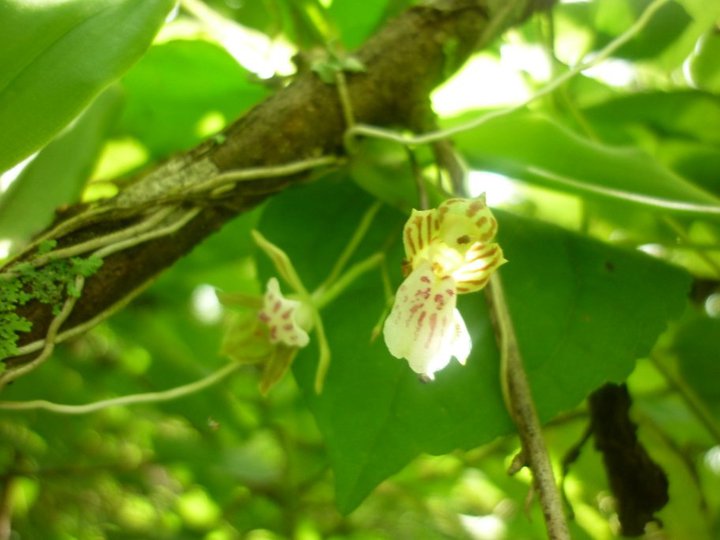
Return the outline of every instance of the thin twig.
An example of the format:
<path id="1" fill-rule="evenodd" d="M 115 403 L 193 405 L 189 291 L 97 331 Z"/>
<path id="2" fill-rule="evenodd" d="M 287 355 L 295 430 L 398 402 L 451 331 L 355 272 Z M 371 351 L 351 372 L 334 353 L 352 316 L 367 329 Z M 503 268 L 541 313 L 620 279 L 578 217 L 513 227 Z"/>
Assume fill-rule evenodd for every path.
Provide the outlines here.
<path id="1" fill-rule="evenodd" d="M 71 415 L 89 414 L 104 409 L 112 407 L 133 405 L 143 403 L 154 403 L 174 400 L 203 390 L 221 381 L 244 365 L 239 362 L 234 362 L 224 366 L 220 369 L 203 378 L 191 383 L 163 391 L 135 394 L 79 405 L 60 404 L 44 400 L 36 400 L 16 402 L 4 401 L 0 402 L 0 409 L 7 410 L 46 410 L 53 413 Z"/>
<path id="2" fill-rule="evenodd" d="M 561 496 L 553 472 L 549 456 L 542 434 L 542 429 L 532 397 L 530 388 L 518 345 L 511 317 L 505 299 L 499 272 L 495 272 L 490 279 L 486 292 L 494 322 L 501 355 L 501 375 L 504 393 L 509 412 L 517 427 L 521 442 L 524 456 L 533 474 L 534 486 L 537 491 L 550 540 L 566 540 L 570 538 Z"/>
<path id="3" fill-rule="evenodd" d="M 655 0 L 627 30 L 610 43 L 595 56 L 585 60 L 547 84 L 547 85 L 524 101 L 516 105 L 488 113 L 454 127 L 413 136 L 402 134 L 394 131 L 363 124 L 357 124 L 349 130 L 348 137 L 354 137 L 360 135 L 370 136 L 393 141 L 405 145 L 418 145 L 431 143 L 478 127 L 493 119 L 504 116 L 521 109 L 537 99 L 553 92 L 569 80 L 584 71 L 599 64 L 608 58 L 643 29 L 655 14 L 668 0 Z"/>
<path id="4" fill-rule="evenodd" d="M 363 215 L 352 237 L 346 246 L 326 279 L 320 287 L 313 293 L 313 297 L 316 298 L 322 295 L 324 291 L 331 287 L 341 274 L 350 259 L 357 249 L 371 225 L 375 217 L 383 204 L 379 201 L 372 204 Z"/>
<path id="5" fill-rule="evenodd" d="M 85 253 L 105 247 L 115 242 L 121 241 L 145 231 L 155 226 L 168 216 L 175 208 L 161 208 L 146 219 L 135 225 L 128 228 L 64 248 L 54 250 L 49 253 L 34 258 L 27 262 L 34 268 L 38 268 L 51 262 L 84 254 Z"/>
<path id="6" fill-rule="evenodd" d="M 74 287 L 77 292 L 77 296 L 74 295 L 68 296 L 60 312 L 52 321 L 49 326 L 44 342 L 44 346 L 42 351 L 38 356 L 28 363 L 15 367 L 6 369 L 0 376 L 0 390 L 8 383 L 33 370 L 49 358 L 53 352 L 56 342 L 56 337 L 60 327 L 67 319 L 70 315 L 82 291 L 86 279 L 82 275 L 78 275 L 75 279 Z"/>

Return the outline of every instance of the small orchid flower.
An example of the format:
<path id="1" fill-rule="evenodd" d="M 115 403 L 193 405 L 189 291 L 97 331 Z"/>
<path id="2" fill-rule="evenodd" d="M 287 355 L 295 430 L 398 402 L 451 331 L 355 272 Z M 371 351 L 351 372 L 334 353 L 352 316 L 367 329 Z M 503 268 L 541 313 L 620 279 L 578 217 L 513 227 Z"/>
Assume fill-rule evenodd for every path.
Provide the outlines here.
<path id="1" fill-rule="evenodd" d="M 309 342 L 309 337 L 306 330 L 311 325 L 311 316 L 308 308 L 299 301 L 285 298 L 280 291 L 278 280 L 273 277 L 268 282 L 262 309 L 259 313 L 258 318 L 269 327 L 269 341 L 273 344 L 281 343 L 287 346 L 301 348 L 306 346 Z"/>
<path id="2" fill-rule="evenodd" d="M 493 271 L 505 262 L 499 245 L 491 242 L 497 230 L 497 223 L 486 205 L 484 196 L 474 199 L 449 199 L 433 210 L 413 211 L 404 228 L 403 239 L 407 259 L 405 268 L 407 277 L 398 290 L 392 310 L 385 323 L 384 330 L 385 341 L 391 354 L 398 358 L 406 358 L 414 371 L 430 379 L 434 379 L 434 373 L 444 368 L 453 356 L 463 365 L 471 351 L 471 340 L 465 324 L 456 306 L 456 295 L 477 291 L 486 285 Z"/>

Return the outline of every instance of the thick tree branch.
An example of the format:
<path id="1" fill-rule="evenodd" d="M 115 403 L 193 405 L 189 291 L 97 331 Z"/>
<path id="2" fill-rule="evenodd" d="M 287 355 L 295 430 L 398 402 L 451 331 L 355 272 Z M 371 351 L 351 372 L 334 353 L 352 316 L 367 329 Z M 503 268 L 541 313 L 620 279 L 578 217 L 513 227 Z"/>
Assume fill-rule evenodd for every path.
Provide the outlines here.
<path id="1" fill-rule="evenodd" d="M 210 178 L 232 171 L 307 161 L 322 156 L 342 156 L 345 125 L 335 86 L 322 83 L 313 73 L 302 73 L 292 84 L 261 104 L 226 129 L 222 137 L 216 138 L 172 159 L 139 179 L 115 198 L 90 208 L 80 205 L 65 212 L 48 236 L 58 241 L 58 250 L 124 233 L 134 226 L 142 232 L 129 236 L 123 249 L 105 254 L 103 268 L 86 280 L 82 295 L 56 334 L 59 341 L 82 331 L 128 301 L 162 271 L 229 220 L 290 185 L 308 178 L 306 173 L 248 179 L 223 186 L 223 192 L 193 189 Z M 428 93 L 466 59 L 494 19 L 495 2 L 477 1 L 446 2 L 443 8 L 414 7 L 392 21 L 355 54 L 367 68 L 366 73 L 347 75 L 347 89 L 357 121 L 369 125 L 414 127 L 424 125 L 428 110 Z M 44 339 L 54 318 L 50 307 L 37 301 L 18 308 L 18 314 L 32 322 L 32 329 L 21 336 L 22 355 L 4 360 L 10 370 L 33 361 L 42 347 L 32 347 Z M 491 28 L 495 34 L 548 3 L 521 0 L 515 17 Z M 147 232 L 159 229 L 168 231 L 155 237 Z M 23 261 L 34 255 L 32 251 L 19 258 Z M 454 50 L 450 60 L 443 51 Z"/>

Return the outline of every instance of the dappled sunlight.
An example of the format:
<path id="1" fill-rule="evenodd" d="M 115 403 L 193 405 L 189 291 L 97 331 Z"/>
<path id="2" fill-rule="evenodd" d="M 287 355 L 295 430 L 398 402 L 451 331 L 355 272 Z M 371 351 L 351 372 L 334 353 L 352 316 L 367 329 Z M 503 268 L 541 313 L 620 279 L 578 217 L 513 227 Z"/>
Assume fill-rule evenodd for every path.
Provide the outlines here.
<path id="1" fill-rule="evenodd" d="M 221 112 L 217 111 L 210 111 L 203 116 L 197 123 L 195 131 L 199 138 L 205 138 L 218 132 L 226 126 L 227 120 Z"/>
<path id="2" fill-rule="evenodd" d="M 487 53 L 481 53 L 476 55 L 466 63 L 463 69 L 433 92 L 431 96 L 434 110 L 441 116 L 451 116 L 473 109 L 478 109 L 509 105 L 523 101 L 529 97 L 532 93 L 527 83 L 519 73 L 512 67 L 507 66 L 495 56 Z"/>
<path id="3" fill-rule="evenodd" d="M 704 456 L 704 463 L 715 475 L 720 476 L 720 446 L 714 446 L 707 451 Z"/>
<path id="4" fill-rule="evenodd" d="M 720 293 L 714 293 L 709 295 L 705 301 L 704 306 L 706 312 L 708 316 L 715 318 L 720 318 Z"/>
<path id="5" fill-rule="evenodd" d="M 486 171 L 471 170 L 468 175 L 468 189 L 471 196 L 476 197 L 484 193 L 486 194 L 488 206 L 495 207 L 502 207 L 517 201 L 521 198 L 520 192 L 514 182 L 504 175 L 492 172 Z"/>
<path id="6" fill-rule="evenodd" d="M 30 163 L 34 160 L 38 153 L 34 153 L 8 170 L 0 174 L 0 197 L 6 191 L 7 191 L 12 184 L 20 175 Z"/>
<path id="7" fill-rule="evenodd" d="M 191 306 L 194 317 L 200 322 L 204 324 L 210 325 L 218 323 L 222 319 L 223 311 L 222 306 L 218 298 L 214 287 L 207 284 L 201 284 L 194 289 L 191 299 Z"/>

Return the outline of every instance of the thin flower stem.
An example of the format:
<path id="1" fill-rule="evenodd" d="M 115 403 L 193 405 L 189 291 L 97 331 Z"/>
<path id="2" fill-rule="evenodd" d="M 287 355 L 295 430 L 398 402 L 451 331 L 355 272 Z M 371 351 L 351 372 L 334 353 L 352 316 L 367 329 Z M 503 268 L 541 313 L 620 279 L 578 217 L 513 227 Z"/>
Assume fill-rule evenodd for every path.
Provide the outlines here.
<path id="1" fill-rule="evenodd" d="M 318 309 L 321 309 L 337 298 L 349 285 L 363 274 L 379 265 L 384 259 L 383 253 L 375 253 L 366 259 L 355 264 L 342 275 L 333 285 L 321 292 L 321 294 L 317 294 L 320 290 L 313 294 L 313 302 Z"/>
<path id="2" fill-rule="evenodd" d="M 321 394 L 326 376 L 331 362 L 331 350 L 328 343 L 322 319 L 318 311 L 314 309 L 314 315 L 315 331 L 317 336 L 319 349 L 319 357 L 314 386 L 315 391 L 317 394 Z"/>
<path id="3" fill-rule="evenodd" d="M 517 427 L 523 450 L 523 456 L 531 470 L 543 513 L 549 538 L 553 540 L 569 540 L 570 538 L 561 496 L 553 472 L 549 455 L 542 434 L 542 429 L 532 397 L 528 379 L 526 374 L 509 310 L 505 299 L 499 272 L 495 272 L 490 279 L 486 292 L 495 324 L 496 338 L 499 344 L 501 356 L 501 377 L 505 399 L 509 412 Z"/>
<path id="4" fill-rule="evenodd" d="M 372 204 L 365 213 L 362 218 L 352 237 L 346 246 L 326 279 L 316 292 L 314 296 L 320 291 L 326 290 L 330 289 L 338 278 L 352 256 L 355 252 L 370 227 L 382 205 L 379 201 Z"/>
<path id="5" fill-rule="evenodd" d="M 173 400 L 199 392 L 221 381 L 244 365 L 239 362 L 234 362 L 224 366 L 220 369 L 203 378 L 191 383 L 163 391 L 128 395 L 110 399 L 79 405 L 59 404 L 44 400 L 37 400 L 17 402 L 0 401 L 0 410 L 45 410 L 58 414 L 73 415 L 88 414 L 112 407 L 133 405 L 143 403 L 153 403 Z"/>

